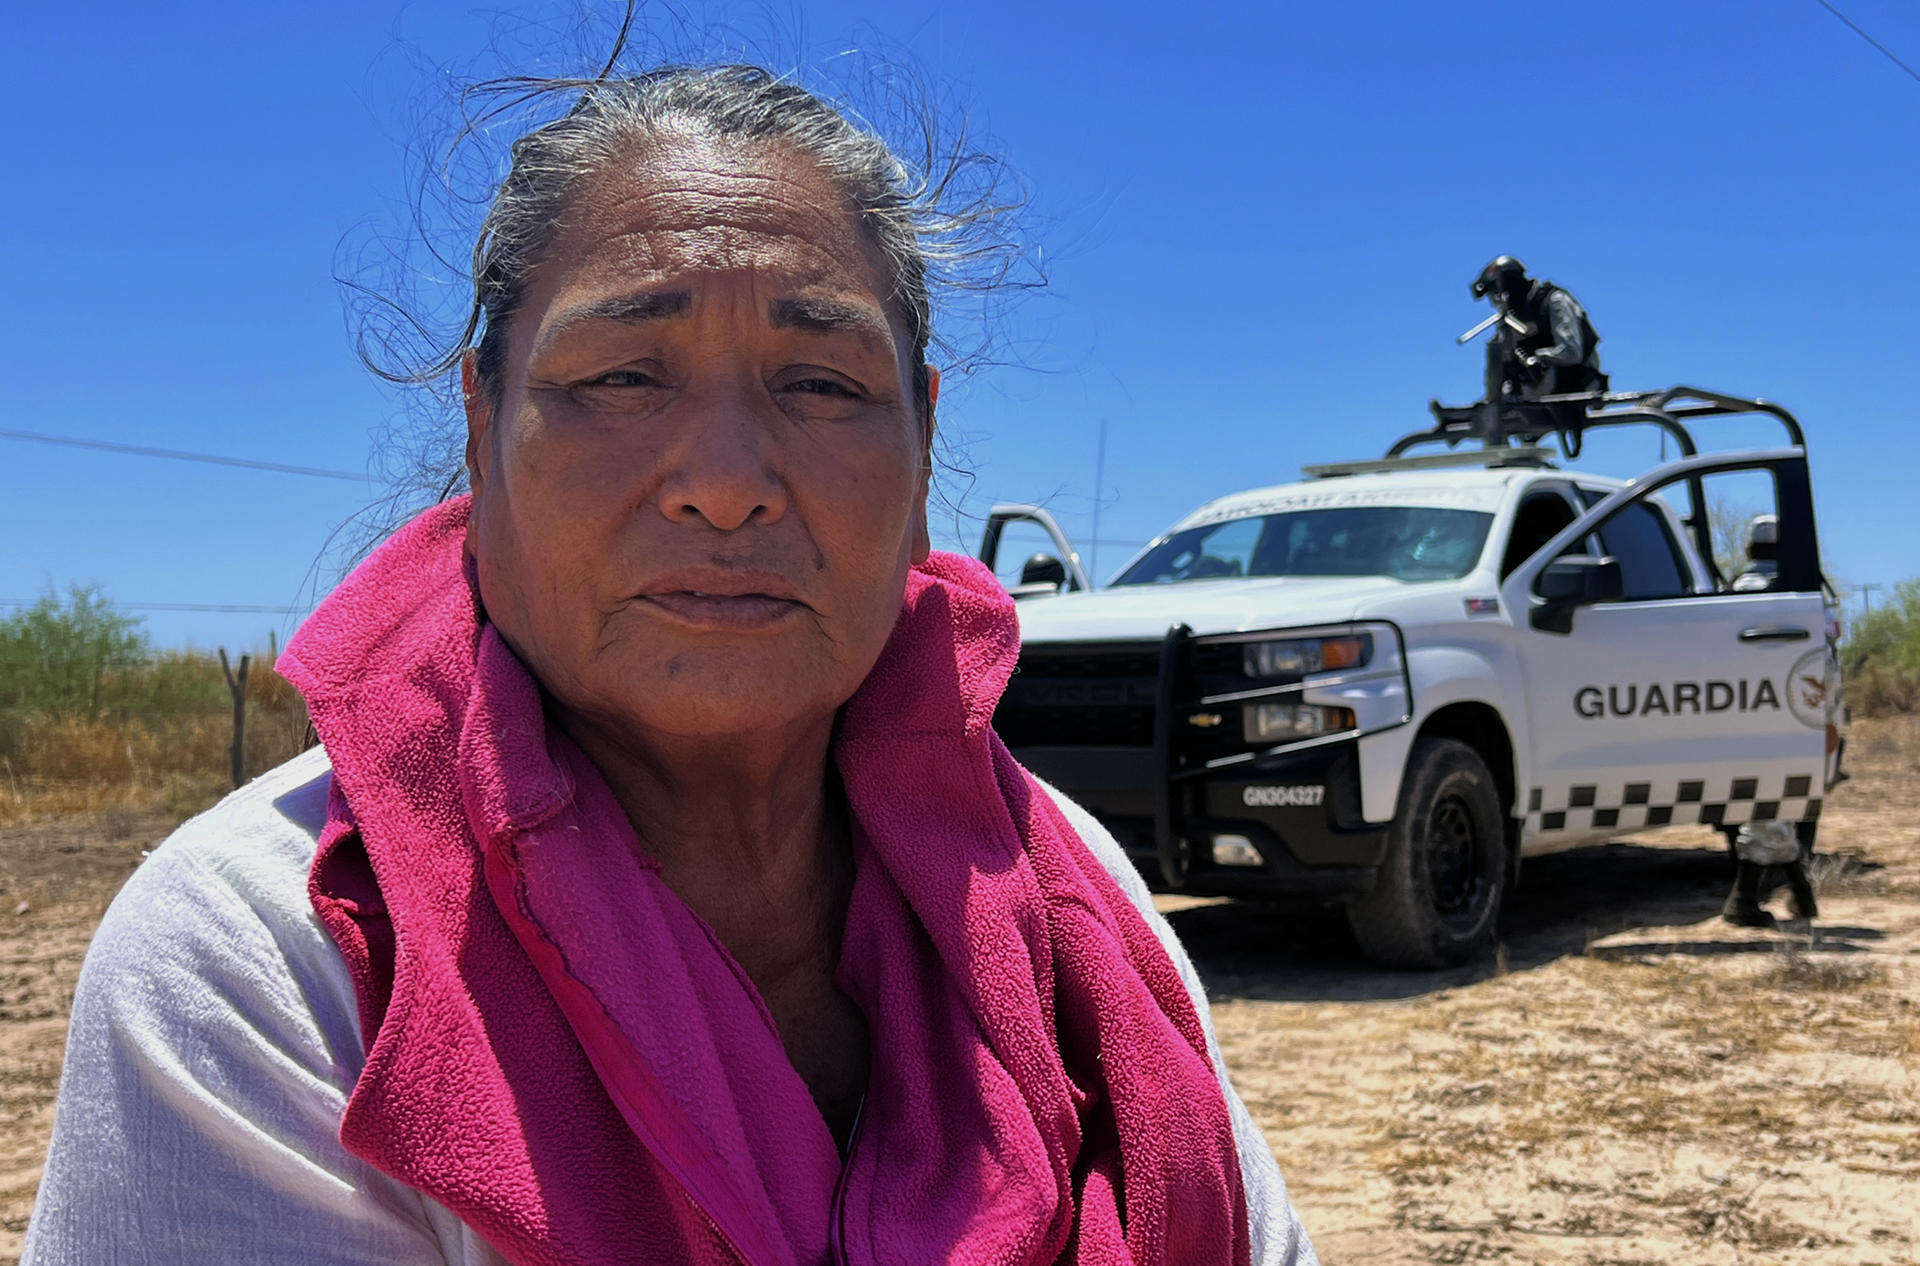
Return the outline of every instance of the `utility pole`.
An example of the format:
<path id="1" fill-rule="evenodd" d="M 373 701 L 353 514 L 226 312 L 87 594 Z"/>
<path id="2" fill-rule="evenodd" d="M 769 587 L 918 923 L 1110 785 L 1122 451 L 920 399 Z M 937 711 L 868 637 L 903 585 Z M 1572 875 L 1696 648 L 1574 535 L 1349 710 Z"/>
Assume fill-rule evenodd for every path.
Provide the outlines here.
<path id="1" fill-rule="evenodd" d="M 1871 603 L 1871 596 L 1873 592 L 1883 589 L 1883 585 L 1876 583 L 1863 583 L 1857 586 L 1862 596 L 1863 604 L 1863 615 L 1870 615 L 1872 610 Z"/>

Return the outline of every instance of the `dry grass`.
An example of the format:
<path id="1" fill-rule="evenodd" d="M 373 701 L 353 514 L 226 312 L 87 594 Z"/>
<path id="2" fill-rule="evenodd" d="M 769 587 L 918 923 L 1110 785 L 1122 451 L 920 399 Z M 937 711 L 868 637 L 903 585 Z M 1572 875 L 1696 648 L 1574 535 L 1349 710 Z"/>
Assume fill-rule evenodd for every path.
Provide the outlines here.
<path id="1" fill-rule="evenodd" d="M 216 659 L 183 653 L 165 656 L 142 670 L 154 680 L 117 682 L 121 702 L 94 715 L 11 714 L 0 733 L 0 826 L 41 819 L 105 815 L 109 823 L 161 811 L 180 819 L 206 808 L 230 788 L 231 703 Z M 245 768 L 252 775 L 286 761 L 305 747 L 309 728 L 304 703 L 291 685 L 263 664 L 254 664 L 248 678 Z"/>
<path id="2" fill-rule="evenodd" d="M 1857 721 L 1850 729 L 1847 765 L 1855 776 L 1877 781 L 1881 776 L 1920 773 L 1920 712 Z"/>
<path id="3" fill-rule="evenodd" d="M 1851 673 L 1845 681 L 1846 698 L 1849 706 L 1857 716 L 1877 718 L 1910 714 L 1920 708 L 1920 677 L 1903 668 L 1869 663 Z"/>
<path id="4" fill-rule="evenodd" d="M 1554 965 L 1550 991 L 1538 978 L 1496 977 L 1479 983 L 1475 1009 L 1506 1010 L 1513 1020 L 1500 1032 L 1456 1032 L 1452 1041 L 1423 1052 L 1411 1013 L 1404 1044 L 1412 1053 L 1388 1111 L 1379 1114 L 1364 1156 L 1394 1192 L 1394 1225 L 1414 1233 L 1564 1239 L 1680 1235 L 1702 1252 L 1802 1255 L 1843 1243 L 1821 1227 L 1804 1202 L 1785 1201 L 1765 1180 L 1711 1173 L 1677 1177 L 1652 1168 L 1608 1182 L 1583 1183 L 1588 1167 L 1616 1165 L 1620 1156 L 1661 1157 L 1701 1151 L 1792 1174 L 1810 1149 L 1850 1173 L 1920 1184 L 1920 1086 L 1916 1085 L 1920 1016 L 1902 984 L 1881 962 L 1784 942 L 1773 951 L 1733 960 L 1660 956 L 1568 958 Z M 1455 1211 L 1480 1204 L 1476 1175 L 1530 1173 L 1531 1200 L 1463 1219 Z M 1809 1149 L 1807 1128 L 1815 1122 L 1848 1122 L 1844 1147 L 1826 1129 Z M 1890 1058 L 1908 1071 L 1888 1081 L 1881 1062 Z"/>
<path id="5" fill-rule="evenodd" d="M 1853 961 L 1836 956 L 1820 956 L 1807 953 L 1794 946 L 1778 954 L 1755 979 L 1756 988 L 1799 992 L 1848 993 L 1886 981 L 1886 971 L 1876 963 Z"/>
<path id="6" fill-rule="evenodd" d="M 1851 850 L 1817 854 L 1808 867 L 1808 875 L 1818 894 L 1825 896 L 1885 896 L 1895 892 L 1895 885 L 1884 872 L 1884 867 Z"/>

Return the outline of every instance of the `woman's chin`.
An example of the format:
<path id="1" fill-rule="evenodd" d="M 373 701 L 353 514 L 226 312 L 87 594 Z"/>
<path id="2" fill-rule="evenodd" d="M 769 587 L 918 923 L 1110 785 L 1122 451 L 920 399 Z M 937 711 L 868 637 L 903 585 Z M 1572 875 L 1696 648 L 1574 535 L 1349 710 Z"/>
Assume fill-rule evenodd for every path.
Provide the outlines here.
<path id="1" fill-rule="evenodd" d="M 646 742 L 652 737 L 699 744 L 794 735 L 815 725 L 830 726 L 835 712 L 858 685 L 848 680 L 843 691 L 834 688 L 844 669 L 803 661 L 789 664 L 750 656 L 689 652 L 676 656 L 664 666 L 654 665 L 622 675 L 629 688 L 612 691 L 597 704 L 586 709 L 599 719 L 600 727 L 624 731 L 616 737 Z"/>

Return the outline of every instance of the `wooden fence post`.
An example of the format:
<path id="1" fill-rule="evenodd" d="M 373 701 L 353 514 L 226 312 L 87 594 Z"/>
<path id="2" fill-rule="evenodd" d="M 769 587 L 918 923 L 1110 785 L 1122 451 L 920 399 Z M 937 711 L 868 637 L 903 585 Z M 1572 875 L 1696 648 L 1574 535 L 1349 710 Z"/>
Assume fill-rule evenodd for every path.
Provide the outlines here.
<path id="1" fill-rule="evenodd" d="M 219 657 L 233 701 L 233 736 L 230 751 L 231 777 L 236 790 L 245 782 L 245 767 L 244 744 L 246 690 L 251 658 L 250 654 L 241 654 L 237 677 L 230 667 L 225 648 L 220 648 Z"/>

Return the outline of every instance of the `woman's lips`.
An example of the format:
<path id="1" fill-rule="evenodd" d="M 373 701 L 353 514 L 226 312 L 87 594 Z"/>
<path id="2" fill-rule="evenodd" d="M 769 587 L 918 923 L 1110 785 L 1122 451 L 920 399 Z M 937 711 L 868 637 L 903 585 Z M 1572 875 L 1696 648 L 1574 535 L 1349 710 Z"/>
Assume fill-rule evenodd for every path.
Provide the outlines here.
<path id="1" fill-rule="evenodd" d="M 711 629 L 754 630 L 775 625 L 809 608 L 791 582 L 774 570 L 708 564 L 682 567 L 657 575 L 643 585 L 636 599 L 685 624 Z"/>
<path id="2" fill-rule="evenodd" d="M 802 603 L 761 593 L 720 594 L 691 590 L 669 590 L 641 595 L 639 601 L 649 604 L 683 622 L 706 627 L 739 630 L 748 630 L 768 627 L 789 618 L 803 609 Z"/>

